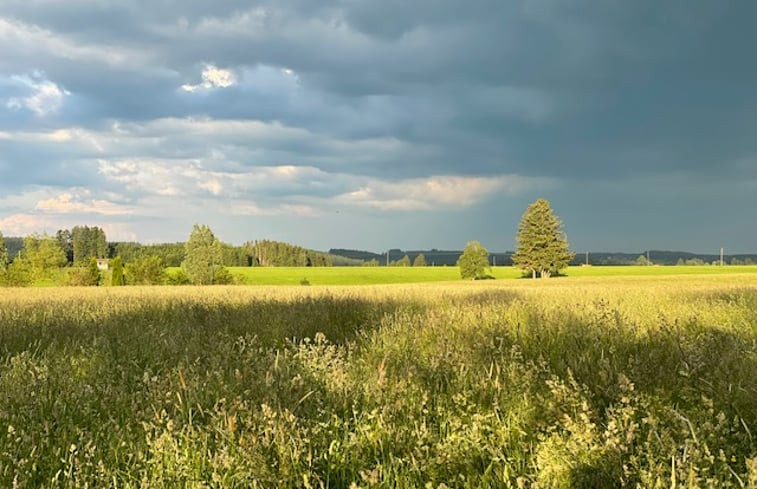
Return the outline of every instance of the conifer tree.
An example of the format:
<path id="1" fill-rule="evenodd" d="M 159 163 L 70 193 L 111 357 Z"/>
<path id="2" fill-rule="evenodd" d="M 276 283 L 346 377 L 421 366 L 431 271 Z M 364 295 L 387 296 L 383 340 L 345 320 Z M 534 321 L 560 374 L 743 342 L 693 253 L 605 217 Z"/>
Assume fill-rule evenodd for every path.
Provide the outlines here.
<path id="1" fill-rule="evenodd" d="M 566 236 L 562 229 L 562 223 L 552 210 L 548 201 L 540 198 L 529 206 L 522 217 L 519 225 L 516 239 L 518 247 L 512 258 L 513 264 L 531 274 L 534 279 L 539 274 L 542 278 L 548 278 L 553 274 L 566 267 L 574 255 L 570 251 Z"/>
<path id="2" fill-rule="evenodd" d="M 422 254 L 417 255 L 413 261 L 413 267 L 423 267 L 427 266 L 427 263 L 424 254 L 420 253 Z"/>
<path id="3" fill-rule="evenodd" d="M 94 286 L 99 285 L 100 281 L 100 272 L 98 267 L 96 258 L 91 257 L 89 262 L 88 269 L 88 279 L 89 285 Z"/>
<path id="4" fill-rule="evenodd" d="M 123 265 L 122 260 L 120 256 L 116 256 L 113 260 L 112 263 L 111 286 L 121 286 L 125 285 L 125 279 L 123 271 Z"/>

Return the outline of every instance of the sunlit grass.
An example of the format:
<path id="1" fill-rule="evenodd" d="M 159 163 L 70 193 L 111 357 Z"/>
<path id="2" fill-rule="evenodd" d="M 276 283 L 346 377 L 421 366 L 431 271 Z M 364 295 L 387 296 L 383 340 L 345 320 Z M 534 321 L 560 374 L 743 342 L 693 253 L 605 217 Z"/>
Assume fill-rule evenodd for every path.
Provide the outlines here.
<path id="1" fill-rule="evenodd" d="M 459 268 L 454 267 L 229 267 L 231 273 L 239 278 L 240 283 L 250 285 L 298 285 L 305 279 L 312 285 L 356 285 L 453 281 L 460 280 Z M 589 267 L 570 267 L 562 272 L 569 277 L 692 275 L 708 275 L 757 273 L 757 266 L 593 266 Z M 513 267 L 491 267 L 491 275 L 496 279 L 518 279 L 522 277 L 521 271 Z M 169 269 L 169 273 L 175 273 L 176 269 Z"/>
<path id="2" fill-rule="evenodd" d="M 757 274 L 706 276 L 568 277 L 546 281 L 509 280 L 344 287 L 167 287 L 0 289 L 0 487 L 445 487 L 599 488 L 604 487 L 756 487 L 757 471 Z"/>

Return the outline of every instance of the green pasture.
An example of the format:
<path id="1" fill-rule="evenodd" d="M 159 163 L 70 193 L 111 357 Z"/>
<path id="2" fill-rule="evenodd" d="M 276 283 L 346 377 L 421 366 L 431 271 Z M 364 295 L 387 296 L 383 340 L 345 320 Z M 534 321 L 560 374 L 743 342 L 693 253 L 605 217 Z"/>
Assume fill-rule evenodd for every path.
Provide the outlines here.
<path id="1" fill-rule="evenodd" d="M 305 278 L 310 285 L 368 285 L 455 281 L 460 280 L 458 267 L 251 267 L 230 267 L 231 273 L 239 278 L 242 284 L 251 285 L 299 285 Z M 579 266 L 569 268 L 563 272 L 566 277 L 612 277 L 637 276 L 700 275 L 757 273 L 757 266 L 591 266 L 587 267 Z M 490 274 L 496 279 L 517 279 L 521 277 L 521 271 L 513 267 L 493 267 Z M 178 268 L 169 269 L 169 273 L 175 273 Z"/>

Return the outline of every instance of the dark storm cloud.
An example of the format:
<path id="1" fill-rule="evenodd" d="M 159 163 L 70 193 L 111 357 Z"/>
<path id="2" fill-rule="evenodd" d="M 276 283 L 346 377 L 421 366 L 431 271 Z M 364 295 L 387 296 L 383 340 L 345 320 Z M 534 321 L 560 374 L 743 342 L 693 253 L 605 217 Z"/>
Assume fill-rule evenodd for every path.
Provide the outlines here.
<path id="1" fill-rule="evenodd" d="M 260 168 L 291 166 L 323 172 L 318 178 L 304 170 L 297 178 L 313 178 L 321 183 L 309 187 L 301 181 L 264 188 L 250 182 L 250 199 L 271 204 L 288 196 L 325 198 L 353 192 L 370 203 L 382 187 L 368 178 L 399 182 L 442 175 L 537 178 L 564 186 L 582 182 L 601 194 L 606 182 L 626 181 L 645 186 L 639 196 L 674 190 L 682 201 L 692 201 L 695 181 L 745 182 L 757 180 L 757 99 L 752 94 L 757 78 L 757 64 L 750 62 L 755 38 L 752 25 L 757 5 L 699 0 L 589 2 L 585 0 L 417 0 L 332 0 L 322 1 L 288 0 L 191 2 L 178 0 L 117 2 L 5 0 L 0 11 L 0 189 L 21 192 L 24 186 L 91 187 L 100 178 L 99 188 L 118 193 L 128 180 L 102 180 L 102 168 L 124 168 L 129 161 L 147 174 L 177 178 L 201 193 L 231 186 L 232 176 Z M 130 196 L 150 196 L 150 178 L 128 178 Z M 202 170 L 201 177 L 184 171 L 191 164 Z M 577 202 L 565 195 L 566 209 Z M 205 188 L 203 178 L 218 183 Z"/>

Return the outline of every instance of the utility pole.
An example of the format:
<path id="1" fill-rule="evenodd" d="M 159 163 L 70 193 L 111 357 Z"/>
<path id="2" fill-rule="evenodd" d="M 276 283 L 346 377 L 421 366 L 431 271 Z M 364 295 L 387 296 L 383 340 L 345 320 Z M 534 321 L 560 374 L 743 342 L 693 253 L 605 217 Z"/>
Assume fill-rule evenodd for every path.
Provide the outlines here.
<path id="1" fill-rule="evenodd" d="M 724 264 L 724 249 L 725 248 L 721 247 L 720 252 L 720 266 L 722 267 Z"/>
<path id="2" fill-rule="evenodd" d="M 587 267 L 589 264 L 589 253 L 587 250 L 586 255 L 586 259 L 585 263 Z"/>
<path id="3" fill-rule="evenodd" d="M 496 255 L 492 255 L 493 257 L 493 266 L 496 267 Z"/>
<path id="4" fill-rule="evenodd" d="M 389 250 L 387 250 L 386 257 L 386 266 L 389 266 Z"/>
<path id="5" fill-rule="evenodd" d="M 647 266 L 651 265 L 650 259 L 649 256 L 649 251 L 648 249 L 646 253 L 647 261 Z"/>

